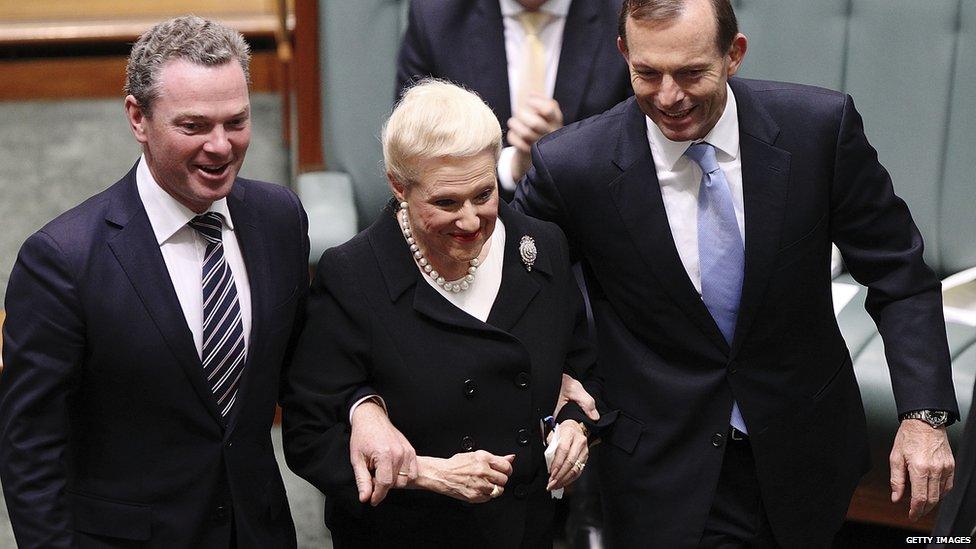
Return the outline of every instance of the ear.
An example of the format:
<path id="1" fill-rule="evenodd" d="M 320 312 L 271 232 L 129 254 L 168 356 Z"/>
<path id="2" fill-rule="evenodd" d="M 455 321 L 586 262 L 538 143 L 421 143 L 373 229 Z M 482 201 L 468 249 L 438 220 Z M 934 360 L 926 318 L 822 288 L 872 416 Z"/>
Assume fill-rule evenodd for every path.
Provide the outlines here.
<path id="1" fill-rule="evenodd" d="M 742 33 L 738 33 L 734 38 L 728 53 L 729 59 L 728 77 L 733 76 L 738 70 L 742 63 L 746 53 L 747 47 L 747 39 Z"/>
<path id="2" fill-rule="evenodd" d="M 145 144 L 148 140 L 146 128 L 148 119 L 132 94 L 126 96 L 124 103 L 124 108 L 131 131 L 138 142 Z"/>
<path id="3" fill-rule="evenodd" d="M 394 196 L 398 202 L 403 202 L 405 199 L 405 188 L 403 184 L 391 173 L 387 171 L 386 175 L 390 189 Z"/>
<path id="4" fill-rule="evenodd" d="M 616 42 L 618 50 L 629 64 L 629 56 L 626 41 L 622 37 L 618 36 Z"/>

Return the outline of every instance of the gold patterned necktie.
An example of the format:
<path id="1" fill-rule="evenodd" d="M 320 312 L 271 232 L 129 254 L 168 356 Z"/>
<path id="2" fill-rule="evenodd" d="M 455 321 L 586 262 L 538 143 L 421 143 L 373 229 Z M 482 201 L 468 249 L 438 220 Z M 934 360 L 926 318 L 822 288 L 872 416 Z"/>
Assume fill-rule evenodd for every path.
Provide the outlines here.
<path id="1" fill-rule="evenodd" d="M 522 11 L 517 17 L 525 32 L 525 40 L 523 44 L 522 61 L 520 68 L 518 93 L 516 99 L 515 112 L 524 105 L 531 93 L 545 94 L 546 68 L 546 52 L 539 35 L 550 20 L 550 15 L 540 11 Z"/>

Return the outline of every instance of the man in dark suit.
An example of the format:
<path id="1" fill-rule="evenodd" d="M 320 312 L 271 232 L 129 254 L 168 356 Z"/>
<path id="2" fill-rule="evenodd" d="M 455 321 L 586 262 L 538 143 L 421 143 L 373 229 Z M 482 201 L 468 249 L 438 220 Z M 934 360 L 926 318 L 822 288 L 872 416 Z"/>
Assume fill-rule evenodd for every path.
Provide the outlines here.
<path id="1" fill-rule="evenodd" d="M 505 148 L 499 162 L 499 179 L 503 198 L 510 199 L 517 183 L 531 163 L 530 149 L 539 137 L 569 123 L 603 112 L 631 94 L 627 67 L 615 49 L 616 15 L 622 0 L 411 0 L 408 23 L 397 62 L 397 98 L 410 83 L 425 77 L 445 78 L 478 93 L 496 113 L 505 134 Z M 533 46 L 538 47 L 539 59 L 533 59 Z"/>
<path id="2" fill-rule="evenodd" d="M 613 547 L 827 546 L 842 522 L 855 486 L 868 465 L 864 414 L 851 360 L 832 313 L 829 262 L 831 241 L 838 245 L 853 276 L 870 287 L 867 305 L 884 338 L 901 424 L 891 452 L 892 498 L 902 498 L 910 473 L 912 519 L 928 511 L 951 486 L 953 461 L 944 429 L 958 414 L 952 387 L 938 279 L 922 260 L 922 238 L 864 133 L 850 96 L 814 87 L 733 79 L 747 48 L 728 0 L 626 0 L 617 45 L 629 64 L 635 95 L 606 113 L 547 135 L 533 147 L 533 165 L 517 191 L 515 207 L 561 225 L 583 266 L 599 340 L 598 383 L 589 388 L 623 415 L 598 449 L 608 540 Z"/>
<path id="3" fill-rule="evenodd" d="M 295 194 L 283 187 L 236 177 L 251 137 L 247 83 L 249 49 L 240 33 L 191 15 L 158 24 L 135 42 L 127 68 L 125 109 L 131 130 L 144 149 L 142 157 L 122 180 L 46 225 L 25 242 L 11 275 L 7 293 L 3 375 L 0 384 L 0 473 L 11 522 L 19 547 L 172 547 L 241 548 L 295 547 L 295 531 L 270 439 L 281 366 L 306 291 L 308 246 L 305 214 Z"/>

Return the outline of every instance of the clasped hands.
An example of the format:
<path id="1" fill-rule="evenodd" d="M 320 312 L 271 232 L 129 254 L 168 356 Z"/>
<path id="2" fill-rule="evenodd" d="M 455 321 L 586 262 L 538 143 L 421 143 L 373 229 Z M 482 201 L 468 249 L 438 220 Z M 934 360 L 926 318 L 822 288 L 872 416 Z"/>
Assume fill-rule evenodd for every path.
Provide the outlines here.
<path id="1" fill-rule="evenodd" d="M 382 407 L 373 401 L 366 401 L 359 405 L 353 413 L 350 441 L 350 455 L 360 502 L 377 506 L 392 488 L 428 490 L 471 503 L 482 503 L 501 495 L 512 472 L 515 455 L 498 456 L 482 450 L 455 454 L 449 458 L 418 456 L 410 443 L 391 422 Z M 579 423 L 571 419 L 560 423 L 560 435 L 547 484 L 547 490 L 554 490 L 568 485 L 579 477 L 588 458 L 587 440 Z M 594 401 L 577 381 L 563 374 L 561 391 L 555 414 L 570 400 L 578 402 L 588 416 L 594 419 L 599 418 Z"/>

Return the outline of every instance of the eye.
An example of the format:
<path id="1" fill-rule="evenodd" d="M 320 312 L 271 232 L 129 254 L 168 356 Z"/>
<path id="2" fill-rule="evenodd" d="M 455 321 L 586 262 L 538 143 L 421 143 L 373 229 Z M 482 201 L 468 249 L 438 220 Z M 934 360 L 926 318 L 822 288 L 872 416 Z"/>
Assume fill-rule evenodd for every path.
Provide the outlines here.
<path id="1" fill-rule="evenodd" d="M 245 117 L 235 118 L 228 122 L 228 125 L 233 128 L 238 129 L 242 128 L 246 126 L 249 119 Z"/>
<path id="2" fill-rule="evenodd" d="M 455 203 L 455 201 L 450 199 L 440 199 L 434 201 L 433 204 L 438 207 L 443 208 L 448 208 L 452 207 Z"/>
<path id="3" fill-rule="evenodd" d="M 493 193 L 493 189 L 487 189 L 480 194 L 475 198 L 476 202 L 480 203 L 484 203 L 488 201 L 492 197 Z"/>
<path id="4" fill-rule="evenodd" d="M 185 131 L 190 133 L 198 131 L 202 128 L 202 124 L 195 122 L 183 122 L 179 124 L 180 128 Z"/>

